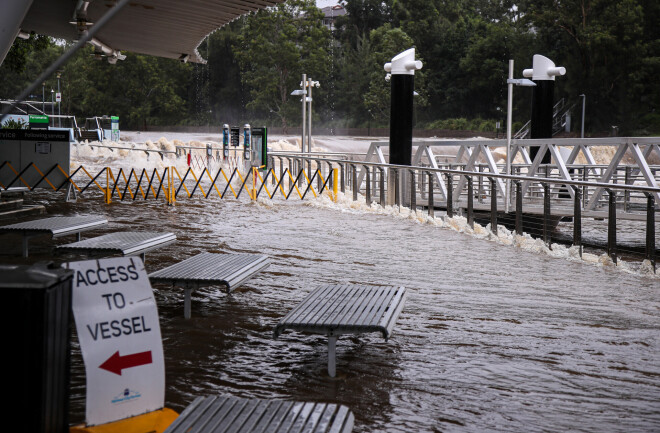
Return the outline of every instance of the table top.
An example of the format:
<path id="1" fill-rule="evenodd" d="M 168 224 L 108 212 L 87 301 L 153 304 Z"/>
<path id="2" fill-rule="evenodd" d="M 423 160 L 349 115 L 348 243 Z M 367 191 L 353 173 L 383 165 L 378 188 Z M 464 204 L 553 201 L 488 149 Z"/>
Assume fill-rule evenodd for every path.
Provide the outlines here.
<path id="1" fill-rule="evenodd" d="M 54 236 L 59 236 L 67 234 L 85 231 L 107 224 L 109 222 L 104 217 L 92 215 L 86 216 L 54 217 L 13 224 L 0 227 L 0 232 L 27 232 L 36 233 L 41 232 L 46 233 L 50 233 Z"/>
<path id="2" fill-rule="evenodd" d="M 233 290 L 249 278 L 269 265 L 268 256 L 256 254 L 226 254 L 202 253 L 158 271 L 148 274 L 151 282 L 165 282 L 188 287 L 195 287 L 215 285 L 225 285 L 228 291 Z"/>
<path id="3" fill-rule="evenodd" d="M 196 398 L 165 431 L 165 433 L 202 433 L 245 432 L 292 433 L 305 432 L 328 433 L 348 433 L 352 431 L 354 422 L 354 415 L 345 405 L 323 403 L 276 400 L 248 399 L 224 396 L 209 396 Z"/>
<path id="4" fill-rule="evenodd" d="M 115 232 L 104 235 L 55 247 L 58 251 L 70 251 L 88 253 L 109 253 L 107 254 L 119 253 L 123 255 L 133 255 L 143 253 L 171 243 L 176 240 L 175 234 L 171 233 L 143 232 Z"/>
<path id="5" fill-rule="evenodd" d="M 389 338 L 395 323 L 404 306 L 407 295 L 405 287 L 385 286 L 374 286 L 345 284 L 343 285 L 325 285 L 315 289 L 297 306 L 278 323 L 274 330 L 275 339 L 287 329 L 333 336 L 352 333 L 381 332 L 385 339 Z"/>

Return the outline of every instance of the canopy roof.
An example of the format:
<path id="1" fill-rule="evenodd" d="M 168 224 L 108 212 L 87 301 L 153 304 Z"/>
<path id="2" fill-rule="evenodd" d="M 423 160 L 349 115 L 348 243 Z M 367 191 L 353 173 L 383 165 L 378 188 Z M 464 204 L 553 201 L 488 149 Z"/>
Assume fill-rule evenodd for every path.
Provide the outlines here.
<path id="1" fill-rule="evenodd" d="M 206 35 L 246 13 L 277 4 L 284 0 L 132 0 L 115 17 L 96 33 L 93 44 L 102 48 L 106 55 L 115 50 L 122 50 L 201 63 L 205 62 L 196 49 Z M 21 26 L 21 31 L 47 35 L 68 40 L 75 40 L 79 38 L 78 24 L 88 22 L 95 23 L 115 4 L 114 0 L 34 0 Z"/>

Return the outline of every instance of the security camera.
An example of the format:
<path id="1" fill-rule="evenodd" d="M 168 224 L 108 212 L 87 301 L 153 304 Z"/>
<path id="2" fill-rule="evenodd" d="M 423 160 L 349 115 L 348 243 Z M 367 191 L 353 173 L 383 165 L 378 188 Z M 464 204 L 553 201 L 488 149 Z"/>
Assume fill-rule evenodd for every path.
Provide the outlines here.
<path id="1" fill-rule="evenodd" d="M 183 54 L 177 59 L 183 63 L 187 63 L 189 59 L 189 55 L 187 54 Z"/>

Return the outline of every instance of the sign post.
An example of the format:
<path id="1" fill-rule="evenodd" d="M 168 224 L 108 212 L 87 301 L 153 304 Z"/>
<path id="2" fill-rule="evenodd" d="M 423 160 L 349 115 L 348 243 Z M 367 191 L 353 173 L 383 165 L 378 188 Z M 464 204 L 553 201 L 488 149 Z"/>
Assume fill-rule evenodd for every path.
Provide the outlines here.
<path id="1" fill-rule="evenodd" d="M 124 257 L 68 263 L 64 266 L 75 271 L 73 280 L 72 307 L 86 371 L 87 390 L 86 403 L 86 424 L 90 426 L 107 423 L 164 408 L 165 376 L 162 343 L 157 309 L 151 286 L 142 261 L 137 258 Z"/>

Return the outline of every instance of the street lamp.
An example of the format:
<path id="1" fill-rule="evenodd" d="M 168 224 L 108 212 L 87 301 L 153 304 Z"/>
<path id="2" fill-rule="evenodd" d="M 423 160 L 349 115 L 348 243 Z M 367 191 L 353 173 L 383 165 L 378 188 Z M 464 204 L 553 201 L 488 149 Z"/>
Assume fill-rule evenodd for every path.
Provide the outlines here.
<path id="1" fill-rule="evenodd" d="M 514 60 L 510 59 L 509 62 L 509 75 L 507 80 L 508 88 L 507 117 L 507 140 L 506 163 L 506 174 L 507 176 L 511 175 L 511 141 L 513 92 L 513 85 L 519 86 L 530 87 L 537 86 L 534 82 L 528 79 L 514 79 L 513 76 Z M 506 183 L 506 195 L 505 212 L 509 213 L 511 185 L 511 180 L 507 178 Z"/>
<path id="2" fill-rule="evenodd" d="M 585 94 L 581 94 L 578 96 L 582 97 L 582 109 L 581 128 L 581 138 L 584 138 L 584 134 L 585 114 L 585 110 L 586 96 Z"/>
<path id="3" fill-rule="evenodd" d="M 58 91 L 57 92 L 59 97 L 58 104 L 58 127 L 61 127 L 61 100 L 60 85 L 61 71 L 58 71 L 57 74 Z"/>
<path id="4" fill-rule="evenodd" d="M 51 89 L 51 116 L 54 116 L 54 89 Z"/>
<path id="5" fill-rule="evenodd" d="M 301 148 L 301 152 L 304 152 L 305 147 L 304 142 L 305 144 L 306 112 L 306 105 L 305 96 L 302 99 L 302 127 Z M 307 81 L 306 74 L 302 74 L 302 79 L 300 84 L 302 88 L 295 90 L 290 94 L 293 96 L 301 96 L 306 95 L 305 85 Z"/>
<path id="6" fill-rule="evenodd" d="M 311 147 L 312 139 L 311 141 L 312 119 L 312 87 L 320 87 L 320 83 L 318 81 L 314 81 L 310 78 L 307 82 L 308 93 L 307 100 L 309 104 L 308 115 L 308 128 L 307 132 L 308 136 L 307 145 L 307 153 L 311 153 Z"/>

